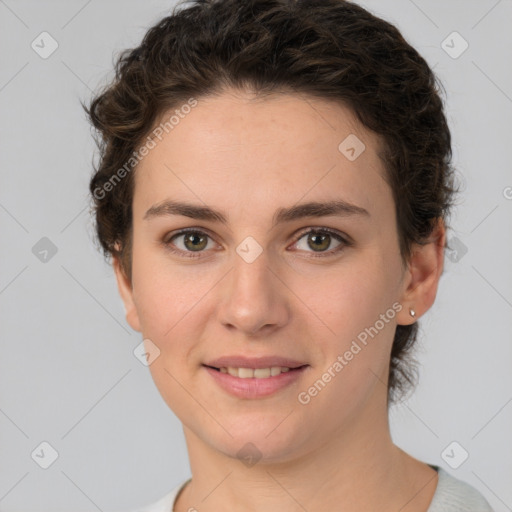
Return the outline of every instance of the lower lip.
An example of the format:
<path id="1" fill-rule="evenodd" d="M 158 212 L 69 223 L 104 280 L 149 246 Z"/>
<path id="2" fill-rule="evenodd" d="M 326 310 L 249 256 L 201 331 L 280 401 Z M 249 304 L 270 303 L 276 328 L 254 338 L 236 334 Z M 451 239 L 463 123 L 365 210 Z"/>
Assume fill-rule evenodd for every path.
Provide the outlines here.
<path id="1" fill-rule="evenodd" d="M 235 377 L 227 373 L 223 373 L 210 367 L 203 366 L 206 370 L 220 386 L 223 389 L 236 397 L 250 399 L 259 398 L 271 395 L 276 392 L 297 381 L 308 367 L 307 365 L 275 376 L 264 378 L 243 378 Z"/>

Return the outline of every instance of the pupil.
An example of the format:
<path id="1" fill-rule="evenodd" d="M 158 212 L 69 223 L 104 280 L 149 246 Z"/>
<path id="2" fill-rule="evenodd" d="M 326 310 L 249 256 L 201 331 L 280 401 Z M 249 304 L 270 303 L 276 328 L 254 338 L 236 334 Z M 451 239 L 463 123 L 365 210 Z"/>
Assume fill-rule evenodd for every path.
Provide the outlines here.
<path id="1" fill-rule="evenodd" d="M 191 243 L 193 249 L 194 248 L 201 248 L 201 240 L 202 238 L 204 243 L 204 237 L 202 237 L 196 234 L 192 233 L 187 236 L 187 241 Z M 196 240 L 196 242 L 193 241 Z"/>
<path id="2" fill-rule="evenodd" d="M 325 245 L 324 241 L 325 243 L 326 239 L 327 241 L 328 235 L 322 235 L 314 234 L 313 237 L 314 241 L 313 244 L 314 244 L 316 248 L 325 248 L 327 247 L 322 247 L 322 244 Z"/>

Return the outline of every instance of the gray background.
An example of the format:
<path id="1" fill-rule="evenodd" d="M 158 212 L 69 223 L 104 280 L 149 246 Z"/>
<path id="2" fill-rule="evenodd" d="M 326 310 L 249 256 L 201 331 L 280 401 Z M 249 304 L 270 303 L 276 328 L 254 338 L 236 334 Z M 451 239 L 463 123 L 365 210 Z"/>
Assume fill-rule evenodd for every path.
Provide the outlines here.
<path id="1" fill-rule="evenodd" d="M 0 360 L 0 511 L 123 511 L 155 501 L 190 475 L 181 424 L 163 402 L 145 366 L 132 354 L 142 337 L 127 326 L 112 272 L 94 246 L 87 191 L 95 145 L 79 102 L 112 76 L 112 54 L 137 44 L 149 26 L 166 14 L 173 1 L 54 1 L 0 0 L 0 173 L 0 223 L 2 238 L 0 249 L 0 328 L 2 356 Z M 421 365 L 419 388 L 406 402 L 392 409 L 390 420 L 394 442 L 419 459 L 438 465 L 481 490 L 496 511 L 512 510 L 512 451 L 510 436 L 512 420 L 512 265 L 512 175 L 511 171 L 512 63 L 512 1 L 373 0 L 359 3 L 395 24 L 435 69 L 447 89 L 447 109 L 454 140 L 454 158 L 463 186 L 463 196 L 451 222 L 458 252 L 448 254 L 435 306 L 421 319 L 422 335 L 416 351 Z M 441 43 L 455 30 L 470 44 L 467 50 L 455 59 L 444 50 Z M 457 470 L 449 466 L 441 453 L 455 440 L 470 456 Z M 58 49 L 44 60 L 30 45 L 45 30 L 58 42 Z M 60 455 L 47 470 L 39 466 L 50 452 L 37 448 L 46 440 Z M 447 38 L 453 55 L 462 49 L 462 39 Z M 45 236 L 58 250 L 44 254 Z M 461 456 L 461 448 L 455 446 L 452 461 Z"/>

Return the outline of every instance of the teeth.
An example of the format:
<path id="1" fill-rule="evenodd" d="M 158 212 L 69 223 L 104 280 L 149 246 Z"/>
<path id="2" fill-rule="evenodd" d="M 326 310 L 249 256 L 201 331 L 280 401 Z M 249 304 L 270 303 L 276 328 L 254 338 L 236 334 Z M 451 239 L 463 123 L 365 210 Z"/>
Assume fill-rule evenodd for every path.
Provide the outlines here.
<path id="1" fill-rule="evenodd" d="M 271 368 L 264 368 L 260 369 L 255 369 L 253 373 L 254 373 L 254 378 L 267 378 L 271 376 Z"/>
<path id="2" fill-rule="evenodd" d="M 283 369 L 287 371 L 288 369 L 283 368 L 279 367 L 271 367 L 270 371 L 270 375 L 273 376 L 279 375 L 283 370 Z"/>
<path id="3" fill-rule="evenodd" d="M 254 370 L 253 370 L 249 368 L 239 368 L 238 371 L 238 377 L 241 378 L 250 378 L 254 376 Z M 231 369 L 229 367 L 228 371 L 232 370 Z M 232 369 L 235 371 L 237 371 L 236 369 Z"/>
<path id="4" fill-rule="evenodd" d="M 238 377 L 238 369 L 236 368 L 228 367 L 227 370 L 229 374 L 233 376 Z"/>
<path id="5" fill-rule="evenodd" d="M 267 378 L 272 376 L 276 376 L 282 373 L 288 372 L 291 369 L 287 367 L 280 367 L 260 368 L 256 369 L 248 368 L 240 368 L 229 367 L 225 368 L 220 368 L 220 372 L 229 374 L 232 376 L 240 378 Z"/>

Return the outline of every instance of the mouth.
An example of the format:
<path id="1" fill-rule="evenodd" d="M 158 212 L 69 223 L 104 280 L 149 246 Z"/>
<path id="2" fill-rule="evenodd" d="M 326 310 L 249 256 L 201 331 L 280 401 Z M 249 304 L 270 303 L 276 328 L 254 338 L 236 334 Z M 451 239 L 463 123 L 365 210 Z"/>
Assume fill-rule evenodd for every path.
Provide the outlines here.
<path id="1" fill-rule="evenodd" d="M 249 367 L 221 366 L 215 366 L 204 364 L 202 366 L 212 380 L 212 384 L 216 385 L 221 390 L 231 396 L 241 399 L 260 399 L 268 397 L 286 389 L 291 386 L 298 386 L 303 375 L 311 367 L 307 364 L 303 364 L 295 367 L 283 366 L 276 366 L 253 368 Z"/>
<path id="2" fill-rule="evenodd" d="M 309 366 L 306 364 L 295 367 L 291 368 L 286 366 L 274 366 L 263 368 L 235 367 L 216 367 L 208 365 L 203 365 L 203 366 L 224 374 L 228 374 L 234 377 L 245 379 L 253 378 L 256 379 L 265 379 L 278 376 L 284 373 L 296 371 Z"/>

